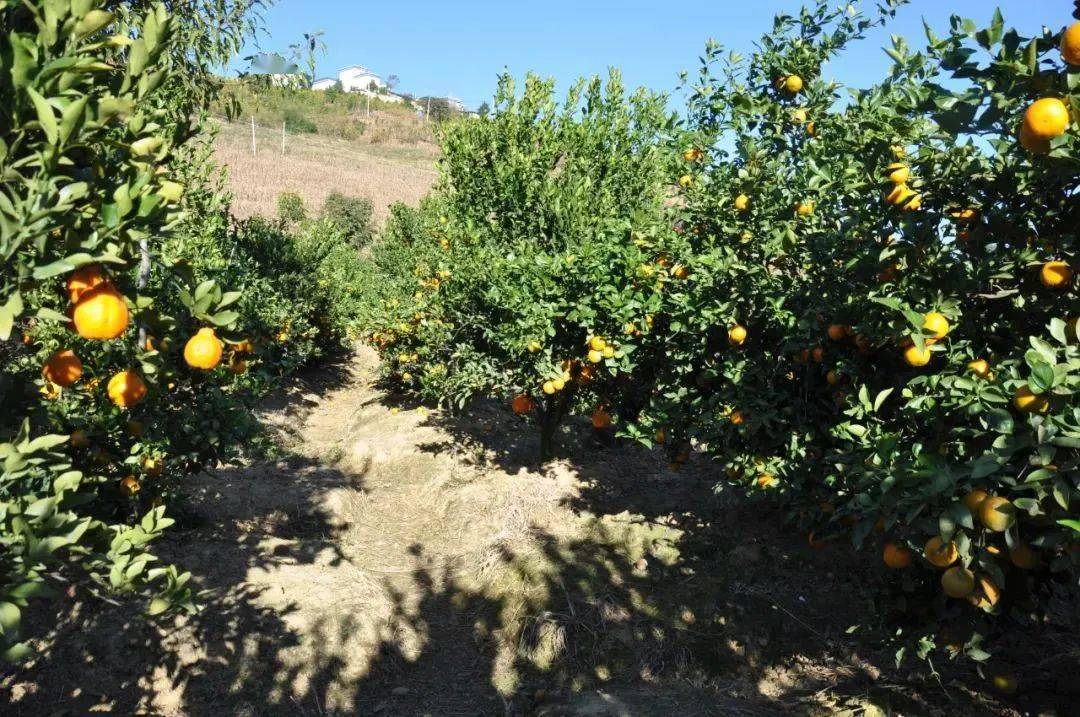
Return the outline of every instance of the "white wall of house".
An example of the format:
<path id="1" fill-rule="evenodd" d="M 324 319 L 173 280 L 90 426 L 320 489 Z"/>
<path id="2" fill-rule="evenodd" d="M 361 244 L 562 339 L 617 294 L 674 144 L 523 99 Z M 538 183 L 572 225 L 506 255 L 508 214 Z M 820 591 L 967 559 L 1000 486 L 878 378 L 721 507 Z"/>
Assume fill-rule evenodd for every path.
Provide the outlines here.
<path id="1" fill-rule="evenodd" d="M 386 88 L 386 83 L 382 78 L 369 70 L 360 66 L 353 66 L 341 70 L 339 74 L 339 79 L 345 92 L 368 92 L 373 86 L 376 88 Z"/>
<path id="2" fill-rule="evenodd" d="M 312 90 L 323 91 L 328 90 L 335 86 L 338 80 L 334 78 L 322 78 L 315 81 L 312 85 Z"/>

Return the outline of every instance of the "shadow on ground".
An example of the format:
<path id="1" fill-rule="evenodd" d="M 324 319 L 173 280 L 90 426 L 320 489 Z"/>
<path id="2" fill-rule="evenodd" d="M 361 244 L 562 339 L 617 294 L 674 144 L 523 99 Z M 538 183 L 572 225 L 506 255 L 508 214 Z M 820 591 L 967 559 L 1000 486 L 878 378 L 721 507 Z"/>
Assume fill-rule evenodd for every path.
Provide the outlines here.
<path id="1" fill-rule="evenodd" d="M 136 603 L 106 604 L 75 596 L 59 613 L 33 615 L 36 624 L 56 626 L 33 663 L 4 673 L 0 683 L 5 715 L 83 714 L 93 710 L 125 714 L 204 715 L 688 715 L 871 714 L 871 705 L 902 714 L 1015 714 L 1040 709 L 1066 714 L 1077 698 L 1051 682 L 1069 666 L 1056 663 L 1021 676 L 1031 687 L 1016 705 L 994 703 L 976 689 L 981 682 L 967 662 L 941 671 L 941 683 L 924 677 L 907 680 L 891 669 L 891 653 L 870 650 L 848 626 L 872 622 L 881 579 L 838 546 L 814 551 L 784 529 L 779 511 L 717 496 L 708 467 L 691 463 L 683 473 L 668 472 L 661 456 L 638 448 L 596 441 L 588 430 L 564 437 L 565 459 L 548 472 L 532 471 L 536 432 L 490 405 L 464 415 L 430 414 L 422 423 L 448 435 L 450 440 L 421 442 L 419 449 L 541 487 L 558 470 L 573 472 L 575 489 L 562 497 L 561 522 L 529 523 L 521 535 L 498 536 L 473 557 L 439 549 L 435 537 L 406 546 L 404 567 L 382 567 L 354 544 L 390 525 L 364 527 L 366 502 L 376 501 L 394 476 L 302 455 L 218 472 L 194 480 L 188 517 L 158 551 L 196 573 L 207 592 L 201 613 L 157 626 L 142 621 Z M 274 407 L 274 421 L 296 428 L 335 386 L 303 381 Z M 390 411 L 363 396 L 355 411 Z M 419 515 L 433 506 L 415 505 Z"/>

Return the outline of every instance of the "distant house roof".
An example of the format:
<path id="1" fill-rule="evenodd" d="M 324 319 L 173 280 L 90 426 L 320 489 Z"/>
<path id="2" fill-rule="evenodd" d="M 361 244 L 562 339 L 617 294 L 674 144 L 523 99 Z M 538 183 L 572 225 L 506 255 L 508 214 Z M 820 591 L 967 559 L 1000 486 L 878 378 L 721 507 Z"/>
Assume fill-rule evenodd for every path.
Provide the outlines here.
<path id="1" fill-rule="evenodd" d="M 371 70 L 361 65 L 353 65 L 342 68 L 340 71 L 342 73 L 348 70 L 358 70 L 361 72 L 370 74 L 375 76 L 379 76 Z"/>

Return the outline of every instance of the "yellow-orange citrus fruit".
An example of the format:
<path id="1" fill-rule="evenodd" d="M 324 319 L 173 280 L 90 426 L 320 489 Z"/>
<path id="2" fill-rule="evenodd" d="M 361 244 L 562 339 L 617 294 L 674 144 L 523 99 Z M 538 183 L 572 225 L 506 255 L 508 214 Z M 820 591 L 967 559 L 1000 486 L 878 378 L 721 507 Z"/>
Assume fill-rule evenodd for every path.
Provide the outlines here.
<path id="1" fill-rule="evenodd" d="M 1018 681 L 1015 675 L 1006 672 L 993 675 L 991 682 L 995 690 L 1006 695 L 1014 695 L 1018 690 Z"/>
<path id="2" fill-rule="evenodd" d="M 682 280 L 687 278 L 689 275 L 689 270 L 687 267 L 680 265 L 676 265 L 672 270 L 672 275 L 674 278 Z"/>
<path id="3" fill-rule="evenodd" d="M 932 341 L 939 341 L 947 336 L 951 329 L 948 319 L 940 313 L 936 312 L 930 312 L 925 315 L 923 324 L 923 328 L 933 334 Z"/>
<path id="4" fill-rule="evenodd" d="M 606 341 L 603 337 L 595 336 L 590 338 L 588 342 L 588 347 L 592 350 L 602 351 L 606 345 Z"/>
<path id="5" fill-rule="evenodd" d="M 1013 565 L 1025 570 L 1036 570 L 1040 565 L 1040 558 L 1038 553 L 1028 545 L 1021 543 L 1013 547 L 1009 553 L 1009 558 Z"/>
<path id="6" fill-rule="evenodd" d="M 527 350 L 531 353 L 536 353 L 542 350 L 542 346 L 540 342 L 535 340 L 530 340 L 527 345 Z"/>
<path id="7" fill-rule="evenodd" d="M 944 542 L 938 535 L 927 541 L 924 547 L 924 556 L 928 562 L 937 567 L 947 567 L 954 563 L 959 557 L 959 553 L 956 546 L 952 541 Z"/>
<path id="8" fill-rule="evenodd" d="M 1019 141 L 1024 148 L 1033 154 L 1040 155 L 1047 154 L 1050 150 L 1049 140 L 1037 137 L 1030 131 L 1027 125 L 1022 123 L 1019 132 Z"/>
<path id="9" fill-rule="evenodd" d="M 784 89 L 793 94 L 800 92 L 803 88 L 804 84 L 803 79 L 798 75 L 793 74 L 786 77 L 783 82 Z"/>
<path id="10" fill-rule="evenodd" d="M 92 264 L 81 267 L 68 276 L 66 283 L 69 301 L 76 304 L 83 293 L 107 281 L 100 265 Z"/>
<path id="11" fill-rule="evenodd" d="M 564 390 L 567 378 L 560 377 L 552 380 L 552 384 L 556 391 Z"/>
<path id="12" fill-rule="evenodd" d="M 835 370 L 831 370 L 826 373 L 826 381 L 829 385 L 833 386 L 837 385 L 840 381 L 840 376 Z"/>
<path id="13" fill-rule="evenodd" d="M 798 108 L 792 112 L 792 121 L 798 124 L 802 124 L 806 122 L 808 116 L 805 108 Z"/>
<path id="14" fill-rule="evenodd" d="M 89 436 L 85 429 L 77 429 L 69 435 L 69 441 L 72 447 L 81 449 L 89 447 L 90 443 Z"/>
<path id="15" fill-rule="evenodd" d="M 978 359 L 968 363 L 968 369 L 974 374 L 980 378 L 985 379 L 990 379 L 992 376 L 989 363 L 983 359 Z"/>
<path id="16" fill-rule="evenodd" d="M 798 202 L 795 207 L 796 213 L 798 216 L 803 217 L 813 214 L 815 206 L 815 203 L 811 201 Z"/>
<path id="17" fill-rule="evenodd" d="M 885 545 L 883 553 L 883 560 L 888 567 L 894 569 L 902 569 L 908 567 L 911 562 L 911 551 L 907 548 L 890 542 Z"/>
<path id="18" fill-rule="evenodd" d="M 590 362 L 595 363 L 599 363 L 604 360 L 604 354 L 602 350 L 593 349 L 588 351 L 587 357 Z"/>
<path id="19" fill-rule="evenodd" d="M 684 160 L 688 162 L 694 162 L 701 161 L 705 155 L 701 149 L 695 147 L 685 150 L 683 154 Z"/>
<path id="20" fill-rule="evenodd" d="M 549 380 L 543 383 L 542 388 L 543 392 L 548 395 L 555 394 L 556 390 L 554 382 Z"/>
<path id="21" fill-rule="evenodd" d="M 816 135 L 816 126 L 814 121 L 812 121 L 806 124 L 806 132 L 808 136 L 813 137 Z"/>
<path id="22" fill-rule="evenodd" d="M 737 324 L 728 329 L 728 340 L 731 345 L 737 347 L 743 345 L 748 335 L 746 328 L 741 325 Z"/>
<path id="23" fill-rule="evenodd" d="M 132 474 L 123 478 L 120 482 L 120 489 L 123 494 L 130 497 L 138 493 L 141 489 L 140 483 Z"/>
<path id="24" fill-rule="evenodd" d="M 973 515 L 977 515 L 981 504 L 990 496 L 984 489 L 975 489 L 966 494 L 962 500 L 964 504 Z"/>
<path id="25" fill-rule="evenodd" d="M 813 362 L 818 363 L 822 363 L 824 358 L 824 349 L 821 347 L 815 347 L 810 353 L 810 357 Z"/>
<path id="26" fill-rule="evenodd" d="M 184 350 L 184 358 L 187 364 L 194 368 L 205 370 L 213 369 L 221 362 L 223 346 L 212 328 L 202 328 L 188 340 Z"/>
<path id="27" fill-rule="evenodd" d="M 153 477 L 157 477 L 163 474 L 164 468 L 164 460 L 158 457 L 144 456 L 139 463 L 144 474 Z"/>
<path id="28" fill-rule="evenodd" d="M 910 189 L 906 184 L 902 183 L 896 185 L 886 193 L 885 198 L 886 203 L 893 205 L 900 205 L 910 200 L 915 194 L 914 190 Z"/>
<path id="29" fill-rule="evenodd" d="M 1032 138 L 1044 140 L 1050 139 L 1064 134 L 1068 127 L 1069 121 L 1069 114 L 1068 109 L 1064 102 L 1057 98 L 1042 98 L 1031 104 L 1024 113 L 1024 127 Z"/>
<path id="30" fill-rule="evenodd" d="M 130 370 L 116 373 L 108 382 L 107 389 L 110 400 L 120 408 L 129 408 L 139 403 L 146 398 L 147 392 L 146 384 L 138 374 Z"/>
<path id="31" fill-rule="evenodd" d="M 772 487 L 778 484 L 779 480 L 774 476 L 770 474 L 760 474 L 756 480 L 758 487 L 764 489 Z"/>
<path id="32" fill-rule="evenodd" d="M 1054 260 L 1044 263 L 1040 270 L 1040 279 L 1044 286 L 1051 288 L 1058 288 L 1068 284 L 1072 280 L 1073 272 L 1071 268 L 1067 262 Z"/>
<path id="33" fill-rule="evenodd" d="M 692 175 L 683 175 L 679 180 L 679 184 L 683 189 L 688 188 L 694 184 L 694 180 Z"/>
<path id="34" fill-rule="evenodd" d="M 1045 413 L 1049 408 L 1050 403 L 1049 399 L 1046 395 L 1038 394 L 1034 394 L 1026 384 L 1016 389 L 1013 400 L 1014 406 L 1020 411 L 1026 413 Z"/>
<path id="35" fill-rule="evenodd" d="M 1066 29 L 1062 36 L 1060 48 L 1062 58 L 1066 63 L 1076 66 L 1080 66 L 1080 22 L 1075 22 Z"/>
<path id="36" fill-rule="evenodd" d="M 605 359 L 609 359 L 615 357 L 615 349 L 612 345 L 608 345 L 603 349 L 602 354 Z"/>
<path id="37" fill-rule="evenodd" d="M 832 324 L 827 328 L 827 333 L 830 339 L 834 341 L 841 341 L 849 334 L 849 327 L 842 324 Z"/>
<path id="38" fill-rule="evenodd" d="M 64 388 L 74 385 L 81 377 L 83 373 L 83 363 L 71 349 L 65 349 L 56 352 L 48 358 L 42 369 L 42 374 L 45 379 Z"/>
<path id="39" fill-rule="evenodd" d="M 745 194 L 739 194 L 734 201 L 734 206 L 737 211 L 744 212 L 748 210 L 750 202 L 750 198 Z"/>
<path id="40" fill-rule="evenodd" d="M 971 604 L 982 609 L 989 609 L 994 607 L 1000 599 L 1001 593 L 1000 589 L 989 577 L 980 575 L 977 579 L 978 589 L 967 598 Z"/>
<path id="41" fill-rule="evenodd" d="M 889 165 L 884 172 L 887 179 L 896 185 L 905 184 L 910 176 L 910 170 L 905 164 L 897 162 Z"/>
<path id="42" fill-rule="evenodd" d="M 524 394 L 520 394 L 515 396 L 512 402 L 512 409 L 515 414 L 520 415 L 524 415 L 532 411 L 534 406 L 532 398 Z"/>
<path id="43" fill-rule="evenodd" d="M 987 529 L 997 532 L 1005 532 L 1015 521 L 1015 508 L 1009 500 L 1000 496 L 992 496 L 985 499 L 979 506 L 979 520 Z"/>
<path id="44" fill-rule="evenodd" d="M 103 283 L 81 293 L 72 313 L 73 322 L 76 330 L 81 337 L 92 340 L 112 340 L 123 334 L 129 323 L 129 312 L 123 296 L 109 283 Z"/>
<path id="45" fill-rule="evenodd" d="M 913 344 L 904 350 L 903 355 L 904 360 L 910 365 L 914 367 L 922 367 L 929 363 L 932 357 L 932 353 L 929 346 L 924 346 L 921 350 L 917 345 Z"/>
<path id="46" fill-rule="evenodd" d="M 973 592 L 975 588 L 975 574 L 970 570 L 961 566 L 957 566 L 948 569 L 942 574 L 941 581 L 943 589 L 947 595 L 956 598 L 965 598 Z"/>
<path id="47" fill-rule="evenodd" d="M 742 411 L 738 410 L 734 410 L 730 413 L 729 418 L 730 422 L 734 425 L 742 425 L 745 421 L 745 417 Z"/>
<path id="48" fill-rule="evenodd" d="M 597 408 L 593 413 L 591 417 L 591 421 L 594 428 L 598 430 L 604 429 L 610 427 L 612 422 L 610 414 L 604 408 Z"/>

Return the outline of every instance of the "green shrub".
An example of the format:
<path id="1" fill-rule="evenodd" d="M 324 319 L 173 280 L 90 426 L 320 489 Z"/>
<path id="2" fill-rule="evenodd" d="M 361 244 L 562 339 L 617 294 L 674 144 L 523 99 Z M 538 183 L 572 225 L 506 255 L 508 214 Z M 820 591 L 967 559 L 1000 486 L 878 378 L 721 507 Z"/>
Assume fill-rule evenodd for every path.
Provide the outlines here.
<path id="1" fill-rule="evenodd" d="M 314 134 L 318 132 L 318 128 L 315 122 L 298 109 L 288 108 L 283 113 L 283 121 L 287 131 L 296 134 Z"/>
<path id="2" fill-rule="evenodd" d="M 372 222 L 373 206 L 370 199 L 359 197 L 349 197 L 337 192 L 333 192 L 325 199 L 322 212 L 322 216 L 338 227 L 344 234 L 347 240 L 358 249 L 365 247 L 369 244 L 374 233 Z"/>
<path id="3" fill-rule="evenodd" d="M 283 192 L 278 195 L 277 202 L 278 218 L 282 221 L 288 223 L 296 223 L 304 221 L 307 215 L 302 197 L 298 193 L 292 192 Z"/>

